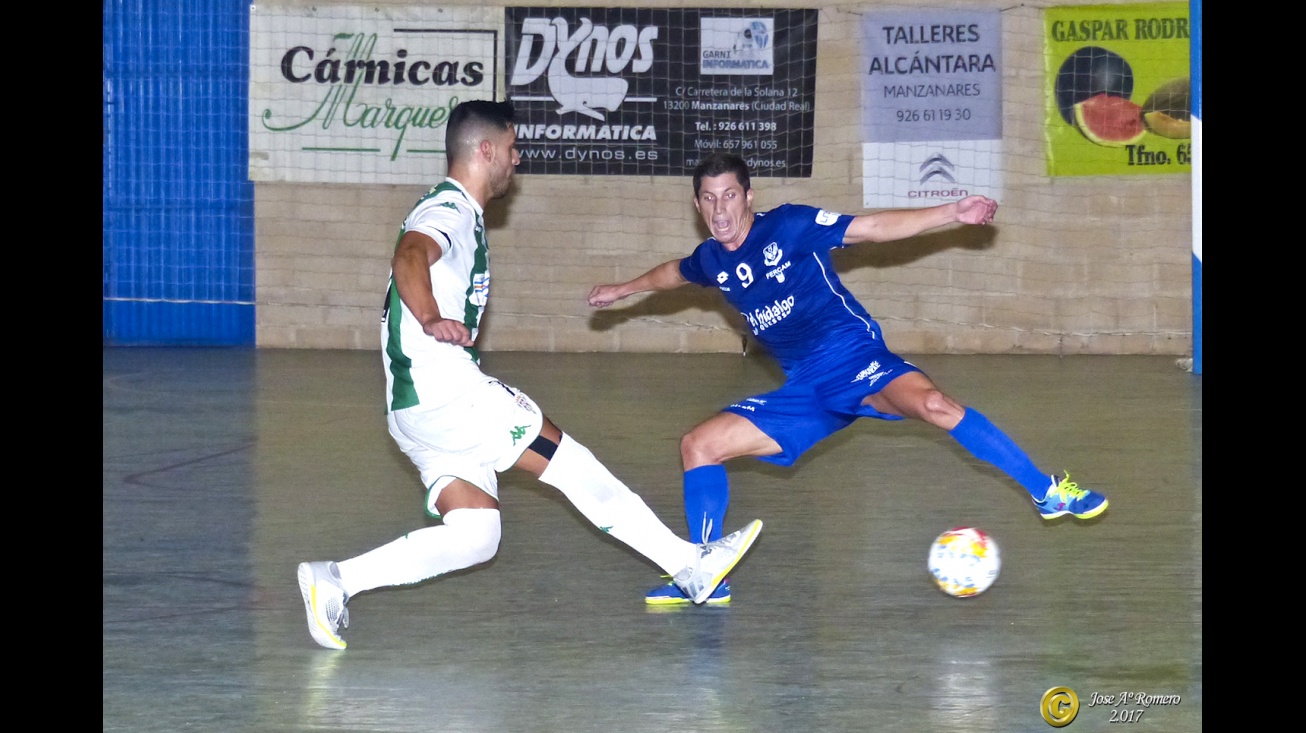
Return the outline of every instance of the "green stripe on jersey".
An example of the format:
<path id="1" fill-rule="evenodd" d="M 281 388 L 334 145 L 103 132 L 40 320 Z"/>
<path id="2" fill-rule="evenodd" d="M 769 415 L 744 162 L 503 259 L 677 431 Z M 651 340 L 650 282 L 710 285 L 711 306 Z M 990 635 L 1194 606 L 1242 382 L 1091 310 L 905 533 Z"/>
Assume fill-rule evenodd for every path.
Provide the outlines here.
<path id="1" fill-rule="evenodd" d="M 473 296 L 477 287 L 478 279 L 483 279 L 488 272 L 488 244 L 481 215 L 477 214 L 474 229 L 476 244 L 473 267 L 470 274 L 469 285 L 465 295 L 464 324 L 470 333 L 474 333 L 478 324 L 481 309 L 474 301 Z M 479 364 L 479 354 L 477 348 L 473 347 L 465 347 L 475 363 Z"/>
<path id="2" fill-rule="evenodd" d="M 402 307 L 400 297 L 392 275 L 387 296 L 387 330 L 388 336 L 385 347 L 390 360 L 390 370 L 393 377 L 390 399 L 390 410 L 396 410 L 417 406 L 419 402 L 411 372 L 412 363 L 411 358 L 404 354 L 401 333 Z"/>

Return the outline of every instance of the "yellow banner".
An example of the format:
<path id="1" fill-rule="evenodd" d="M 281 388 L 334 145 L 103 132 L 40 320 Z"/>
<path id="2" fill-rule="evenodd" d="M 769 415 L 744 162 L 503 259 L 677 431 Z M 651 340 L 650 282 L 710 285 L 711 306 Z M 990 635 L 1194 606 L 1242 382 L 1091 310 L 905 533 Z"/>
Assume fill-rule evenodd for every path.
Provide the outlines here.
<path id="1" fill-rule="evenodd" d="M 1189 2 L 1142 3 L 1144 4 L 1052 7 L 1044 10 L 1046 109 L 1045 127 L 1049 176 L 1159 174 L 1186 173 L 1192 171 Z"/>

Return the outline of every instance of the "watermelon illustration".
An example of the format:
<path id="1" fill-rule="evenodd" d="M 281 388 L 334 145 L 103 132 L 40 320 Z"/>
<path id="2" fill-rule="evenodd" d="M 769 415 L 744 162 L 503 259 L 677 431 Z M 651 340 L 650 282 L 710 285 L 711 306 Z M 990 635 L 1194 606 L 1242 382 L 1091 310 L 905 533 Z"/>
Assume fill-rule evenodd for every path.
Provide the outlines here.
<path id="1" fill-rule="evenodd" d="M 1109 94 L 1099 94 L 1073 105 L 1073 111 L 1076 127 L 1091 141 L 1102 146 L 1121 147 L 1136 143 L 1148 132 L 1142 116 L 1142 107 L 1126 98 Z"/>
<path id="2" fill-rule="evenodd" d="M 1078 49 L 1067 57 L 1061 66 L 1055 80 L 1055 95 L 1059 111 L 1068 124 L 1075 124 L 1073 109 L 1075 105 L 1099 94 L 1106 94 L 1127 99 L 1132 97 L 1134 86 L 1134 77 L 1132 67 L 1122 56 L 1105 48 L 1094 46 L 1086 46 Z"/>

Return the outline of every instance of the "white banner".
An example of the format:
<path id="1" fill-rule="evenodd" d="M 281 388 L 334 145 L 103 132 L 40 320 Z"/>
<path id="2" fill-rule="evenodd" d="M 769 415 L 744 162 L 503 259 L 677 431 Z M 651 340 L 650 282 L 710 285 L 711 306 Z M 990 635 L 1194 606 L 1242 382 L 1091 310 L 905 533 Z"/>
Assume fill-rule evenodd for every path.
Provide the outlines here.
<path id="1" fill-rule="evenodd" d="M 445 174 L 444 133 L 449 111 L 461 101 L 497 98 L 500 71 L 495 60 L 502 58 L 503 7 L 437 7 L 257 6 L 251 8 L 250 69 L 250 179 L 256 181 L 407 184 L 428 185 Z"/>
<path id="2" fill-rule="evenodd" d="M 864 208 L 916 208 L 948 203 L 970 195 L 985 195 L 1001 202 L 1003 183 L 1003 144 L 1001 140 L 942 140 L 904 143 L 863 143 Z"/>
<path id="3" fill-rule="evenodd" d="M 863 51 L 862 114 L 864 207 L 870 208 L 912 208 L 946 203 L 977 193 L 1001 200 L 1003 160 L 1002 155 L 1001 15 L 997 10 L 919 9 L 868 11 L 862 19 Z"/>

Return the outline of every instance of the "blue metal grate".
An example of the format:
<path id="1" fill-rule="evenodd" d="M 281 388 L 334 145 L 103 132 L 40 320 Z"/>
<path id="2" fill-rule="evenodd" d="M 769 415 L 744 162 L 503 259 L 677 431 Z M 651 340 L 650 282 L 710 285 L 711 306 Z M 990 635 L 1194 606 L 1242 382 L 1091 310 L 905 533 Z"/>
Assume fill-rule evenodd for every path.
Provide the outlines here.
<path id="1" fill-rule="evenodd" d="M 104 338 L 106 345 L 252 345 L 254 340 L 254 251 L 253 186 L 247 174 L 248 3 L 187 0 L 105 0 L 103 36 L 104 177 L 103 200 Z"/>

